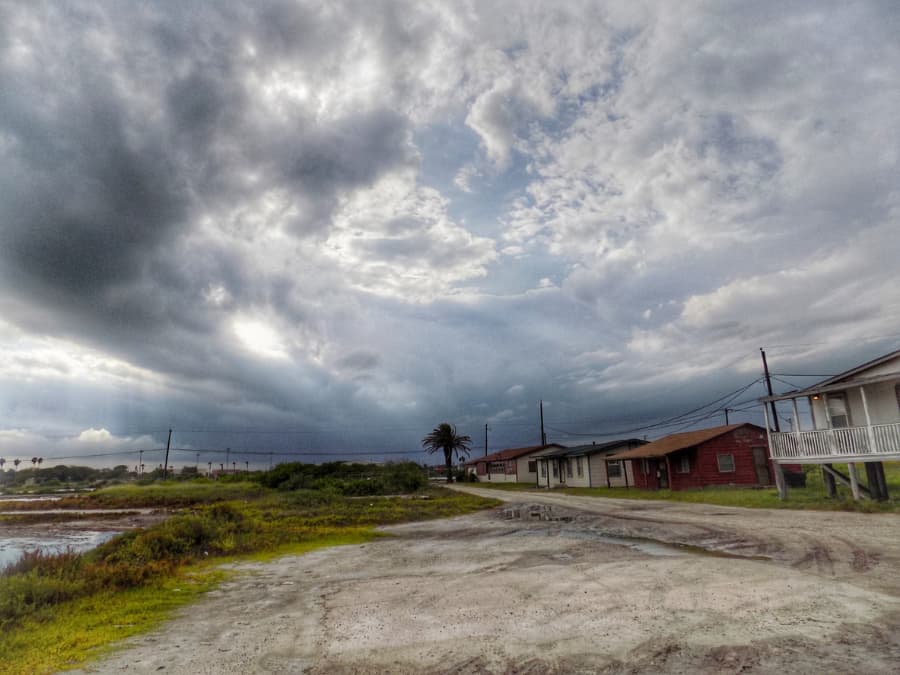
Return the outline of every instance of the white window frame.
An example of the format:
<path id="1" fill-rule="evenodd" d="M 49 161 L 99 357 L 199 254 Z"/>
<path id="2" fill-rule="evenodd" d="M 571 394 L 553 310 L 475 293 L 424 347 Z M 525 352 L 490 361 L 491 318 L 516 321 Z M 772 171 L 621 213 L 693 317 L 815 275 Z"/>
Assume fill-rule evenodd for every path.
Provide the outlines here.
<path id="1" fill-rule="evenodd" d="M 607 463 L 607 474 L 609 478 L 621 478 L 622 474 L 622 462 L 619 460 L 609 460 Z M 613 469 L 615 469 L 615 473 L 613 473 Z"/>
<path id="2" fill-rule="evenodd" d="M 583 458 L 580 456 L 576 458 L 576 471 L 578 477 L 583 477 Z"/>
<path id="3" fill-rule="evenodd" d="M 678 463 L 676 467 L 676 473 L 683 474 L 690 474 L 690 455 L 685 455 L 678 458 Z"/>
<path id="4" fill-rule="evenodd" d="M 733 453 L 721 453 L 716 455 L 717 459 L 717 465 L 719 473 L 734 473 L 736 470 L 735 458 Z M 723 469 L 722 462 L 723 458 L 728 458 L 731 464 L 731 469 Z"/>

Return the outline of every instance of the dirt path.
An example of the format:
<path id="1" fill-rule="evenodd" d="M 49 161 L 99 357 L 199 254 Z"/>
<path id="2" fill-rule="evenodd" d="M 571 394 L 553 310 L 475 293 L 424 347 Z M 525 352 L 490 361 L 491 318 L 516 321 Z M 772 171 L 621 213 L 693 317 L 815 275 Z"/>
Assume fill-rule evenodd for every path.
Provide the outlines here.
<path id="1" fill-rule="evenodd" d="M 496 510 L 459 518 L 387 528 L 392 537 L 365 545 L 335 548 L 261 564 L 240 564 L 241 574 L 156 633 L 132 641 L 128 648 L 85 672 L 120 673 L 389 673 L 754 672 L 896 672 L 900 657 L 900 519 L 895 516 L 743 510 L 717 507 L 490 491 L 511 503 Z M 652 538 L 765 559 L 726 557 L 614 537 Z"/>

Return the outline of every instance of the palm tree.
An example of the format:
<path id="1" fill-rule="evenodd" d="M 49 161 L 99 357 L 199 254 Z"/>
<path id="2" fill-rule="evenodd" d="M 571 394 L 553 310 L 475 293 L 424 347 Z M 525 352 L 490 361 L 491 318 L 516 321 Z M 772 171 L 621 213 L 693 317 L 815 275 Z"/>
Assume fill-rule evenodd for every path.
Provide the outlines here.
<path id="1" fill-rule="evenodd" d="M 0 457 L 0 471 L 2 471 L 4 466 L 6 462 L 5 458 Z"/>
<path id="2" fill-rule="evenodd" d="M 21 462 L 21 460 L 17 458 L 16 458 L 13 462 L 16 470 Z"/>
<path id="3" fill-rule="evenodd" d="M 467 435 L 458 435 L 455 427 L 446 422 L 440 424 L 422 440 L 422 445 L 429 454 L 442 450 L 444 456 L 448 483 L 452 482 L 452 459 L 454 451 L 457 456 L 469 454 L 472 439 Z"/>
<path id="4" fill-rule="evenodd" d="M 41 456 L 37 460 L 38 467 L 40 468 L 44 460 Z"/>
<path id="5" fill-rule="evenodd" d="M 37 465 L 37 457 L 33 457 L 32 459 L 31 457 L 31 461 L 34 467 L 35 466 Z"/>

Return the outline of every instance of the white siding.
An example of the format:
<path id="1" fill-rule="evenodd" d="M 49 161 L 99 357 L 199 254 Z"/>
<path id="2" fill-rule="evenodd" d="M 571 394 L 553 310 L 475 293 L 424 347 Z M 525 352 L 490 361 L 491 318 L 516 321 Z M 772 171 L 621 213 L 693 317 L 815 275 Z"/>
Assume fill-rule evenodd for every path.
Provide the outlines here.
<path id="1" fill-rule="evenodd" d="M 609 455 L 597 454 L 591 457 L 591 478 L 593 487 L 619 487 L 634 486 L 634 480 L 632 462 L 629 460 L 622 461 L 623 469 L 621 476 L 609 479 L 609 485 L 607 482 L 607 473 L 606 460 Z"/>
<path id="2" fill-rule="evenodd" d="M 537 472 L 528 472 L 528 463 L 536 461 L 533 454 L 529 454 L 517 459 L 517 482 L 535 484 L 537 481 Z"/>
<path id="3" fill-rule="evenodd" d="M 572 456 L 566 458 L 572 469 L 572 476 L 566 475 L 565 479 L 566 481 L 565 485 L 571 487 L 589 487 L 589 478 L 588 474 L 589 468 L 588 456 Z M 582 476 L 578 476 L 578 463 L 580 459 L 582 467 Z"/>
<path id="4" fill-rule="evenodd" d="M 857 379 L 862 378 L 868 378 L 897 373 L 900 374 L 900 356 L 872 368 L 867 369 L 846 380 L 849 386 Z"/>
<path id="5" fill-rule="evenodd" d="M 900 413 L 895 386 L 900 380 L 866 385 L 865 392 L 872 424 L 888 424 L 900 422 Z M 866 418 L 859 387 L 850 387 L 843 393 L 848 405 L 851 426 L 866 426 Z M 828 427 L 824 407 L 824 398 L 820 396 L 819 400 L 811 400 L 814 416 L 816 429 L 824 429 Z M 842 392 L 831 392 L 825 396 L 835 396 Z"/>

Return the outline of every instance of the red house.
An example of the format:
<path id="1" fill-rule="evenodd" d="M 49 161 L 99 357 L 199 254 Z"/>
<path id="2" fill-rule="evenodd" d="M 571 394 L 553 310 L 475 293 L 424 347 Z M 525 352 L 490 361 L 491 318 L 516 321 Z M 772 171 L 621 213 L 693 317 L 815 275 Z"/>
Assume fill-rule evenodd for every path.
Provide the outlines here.
<path id="1" fill-rule="evenodd" d="M 765 428 L 749 423 L 741 423 L 669 435 L 641 447 L 612 455 L 612 459 L 631 459 L 634 470 L 634 483 L 637 488 L 677 490 L 719 485 L 764 486 L 774 484 L 774 475 L 770 460 Z"/>

